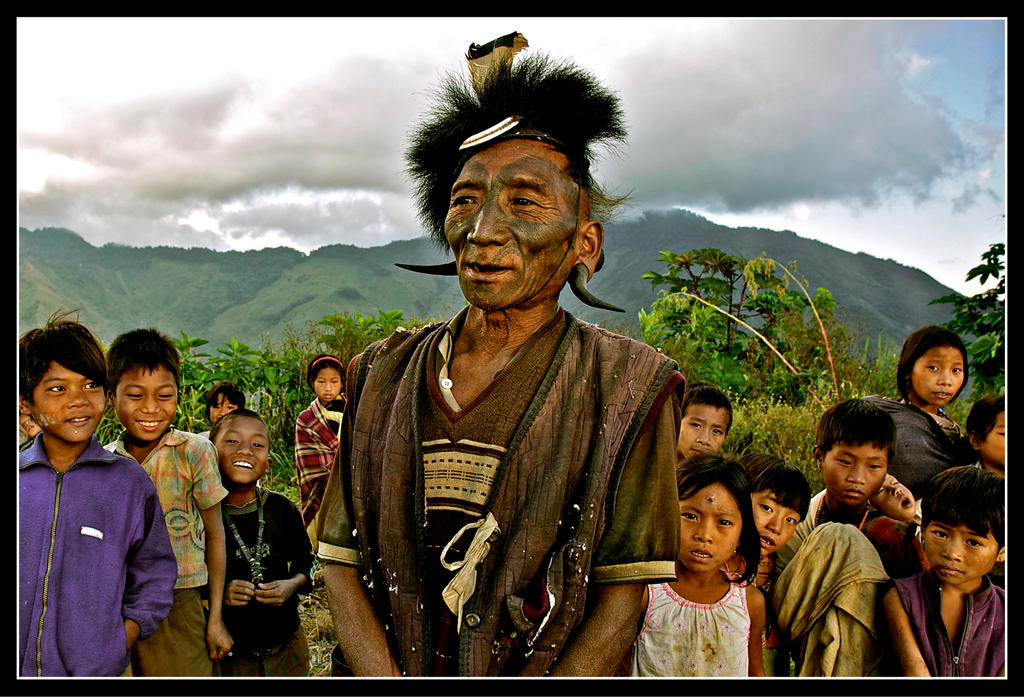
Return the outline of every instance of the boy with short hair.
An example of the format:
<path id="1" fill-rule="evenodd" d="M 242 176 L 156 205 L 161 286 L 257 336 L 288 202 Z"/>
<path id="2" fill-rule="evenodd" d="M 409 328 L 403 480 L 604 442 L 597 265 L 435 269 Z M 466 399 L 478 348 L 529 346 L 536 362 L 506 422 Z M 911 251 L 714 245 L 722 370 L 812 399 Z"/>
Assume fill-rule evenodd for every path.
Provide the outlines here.
<path id="1" fill-rule="evenodd" d="M 116 441 L 108 445 L 107 449 L 138 461 L 156 486 L 177 561 L 178 572 L 171 613 L 153 636 L 135 646 L 132 659 L 134 674 L 144 676 L 212 676 L 213 661 L 226 656 L 233 642 L 222 620 L 222 608 L 225 562 L 224 531 L 219 503 L 227 493 L 220 480 L 216 451 L 208 439 L 173 428 L 177 403 L 180 359 L 172 341 L 155 329 L 137 329 L 118 336 L 107 351 L 107 398 L 124 430 Z M 209 588 L 209 616 L 205 617 L 201 594 L 203 585 Z"/>
<path id="2" fill-rule="evenodd" d="M 970 445 L 978 454 L 978 461 L 977 465 L 1001 477 L 1005 475 L 1005 400 L 1001 394 L 980 399 L 973 404 L 965 423 L 966 436 Z"/>
<path id="3" fill-rule="evenodd" d="M 104 450 L 94 434 L 104 412 L 105 361 L 98 341 L 87 328 L 63 314 L 52 316 L 44 328 L 28 331 L 19 341 L 19 407 L 40 426 L 42 435 L 19 454 L 19 671 L 21 676 L 117 676 L 125 673 L 133 644 L 153 634 L 170 610 L 177 570 L 155 487 L 136 462 Z"/>
<path id="4" fill-rule="evenodd" d="M 223 505 L 225 525 L 228 530 L 224 620 L 235 641 L 230 654 L 220 662 L 221 675 L 235 677 L 299 677 L 308 675 L 309 651 L 298 613 L 298 596 L 311 590 L 312 549 L 300 514 L 294 503 L 282 494 L 257 486 L 269 465 L 270 438 L 266 425 L 257 413 L 244 408 L 227 413 L 212 429 L 212 440 L 218 452 L 220 471 L 228 493 Z"/>
<path id="5" fill-rule="evenodd" d="M 716 386 L 709 384 L 696 384 L 685 389 L 682 407 L 682 416 L 677 447 L 677 461 L 681 463 L 697 454 L 719 452 L 732 423 L 732 407 L 728 396 Z"/>
<path id="6" fill-rule="evenodd" d="M 905 676 L 980 677 L 998 676 L 1005 673 L 1004 635 L 1005 613 L 1005 592 L 985 576 L 1005 557 L 1004 534 L 1004 480 L 993 473 L 973 466 L 949 468 L 932 477 L 922 499 L 923 544 L 930 568 L 910 577 L 895 580 L 895 586 L 884 596 L 884 607 L 894 648 Z"/>
<path id="7" fill-rule="evenodd" d="M 830 407 L 818 421 L 813 454 L 825 481 L 825 489 L 812 498 L 805 518 L 797 525 L 788 543 L 776 552 L 776 567 L 781 570 L 772 593 L 780 628 L 795 652 L 796 676 L 863 676 L 884 673 L 885 647 L 877 640 L 880 598 L 891 576 L 909 575 L 921 569 L 915 525 L 890 518 L 870 504 L 871 497 L 883 488 L 896 436 L 895 424 L 888 414 L 864 399 L 850 399 Z"/>

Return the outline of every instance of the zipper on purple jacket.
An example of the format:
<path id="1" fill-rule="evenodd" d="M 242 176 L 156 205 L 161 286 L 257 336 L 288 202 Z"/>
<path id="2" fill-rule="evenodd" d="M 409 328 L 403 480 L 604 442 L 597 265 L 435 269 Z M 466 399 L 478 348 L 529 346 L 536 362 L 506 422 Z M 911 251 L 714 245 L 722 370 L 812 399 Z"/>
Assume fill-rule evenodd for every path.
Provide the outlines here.
<path id="1" fill-rule="evenodd" d="M 57 476 L 53 515 L 53 521 L 51 526 L 50 541 L 47 558 L 46 570 L 44 576 L 42 597 L 42 608 L 38 625 L 36 644 L 37 653 L 36 657 L 37 677 L 42 676 L 41 653 L 41 647 L 44 619 L 47 611 L 48 589 L 49 579 L 51 571 L 60 498 L 63 472 L 58 472 Z"/>

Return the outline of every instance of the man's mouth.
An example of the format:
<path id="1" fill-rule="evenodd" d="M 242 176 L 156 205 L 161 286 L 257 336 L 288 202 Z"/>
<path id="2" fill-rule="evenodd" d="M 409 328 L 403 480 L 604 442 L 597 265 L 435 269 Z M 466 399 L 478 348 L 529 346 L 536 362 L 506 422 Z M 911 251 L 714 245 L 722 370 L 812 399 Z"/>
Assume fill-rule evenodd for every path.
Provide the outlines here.
<path id="1" fill-rule="evenodd" d="M 233 467 L 237 467 L 250 470 L 254 469 L 254 465 L 247 461 L 241 460 L 237 460 L 232 462 Z"/>
<path id="2" fill-rule="evenodd" d="M 761 536 L 761 546 L 762 548 L 770 551 L 775 549 L 776 545 L 774 539 L 767 536 Z"/>
<path id="3" fill-rule="evenodd" d="M 502 274 L 512 270 L 508 267 L 499 265 L 480 262 L 467 262 L 462 264 L 463 276 L 471 280 L 491 280 Z"/>
<path id="4" fill-rule="evenodd" d="M 85 425 L 91 420 L 91 416 L 79 416 L 77 417 L 73 417 L 66 419 L 66 423 L 74 427 L 80 427 Z"/>
<path id="5" fill-rule="evenodd" d="M 150 431 L 156 430 L 163 422 L 158 420 L 154 421 L 142 420 L 138 420 L 137 423 L 143 430 Z"/>

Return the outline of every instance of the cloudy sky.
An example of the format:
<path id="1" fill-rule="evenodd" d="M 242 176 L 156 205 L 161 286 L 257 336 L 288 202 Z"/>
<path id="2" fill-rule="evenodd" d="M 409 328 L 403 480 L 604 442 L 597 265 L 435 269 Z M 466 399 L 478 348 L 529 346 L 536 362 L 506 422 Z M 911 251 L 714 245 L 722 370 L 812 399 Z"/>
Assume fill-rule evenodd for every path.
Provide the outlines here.
<path id="1" fill-rule="evenodd" d="M 336 242 L 369 247 L 419 235 L 401 155 L 410 128 L 428 105 L 428 93 L 445 71 L 463 71 L 466 47 L 518 29 L 533 50 L 573 59 L 621 94 L 630 134 L 628 146 L 601 164 L 596 175 L 615 193 L 631 192 L 634 209 L 680 206 L 724 225 L 791 229 L 800 235 L 920 268 L 950 287 L 972 295 L 982 287 L 962 280 L 992 242 L 1005 241 L 1005 19 L 929 20 L 756 20 L 661 18 L 586 18 L 573 20 L 487 17 L 474 19 L 408 18 L 20 18 L 17 23 L 17 77 L 19 224 L 23 227 L 66 226 L 94 244 L 202 246 L 222 250 L 286 245 L 305 251 Z"/>

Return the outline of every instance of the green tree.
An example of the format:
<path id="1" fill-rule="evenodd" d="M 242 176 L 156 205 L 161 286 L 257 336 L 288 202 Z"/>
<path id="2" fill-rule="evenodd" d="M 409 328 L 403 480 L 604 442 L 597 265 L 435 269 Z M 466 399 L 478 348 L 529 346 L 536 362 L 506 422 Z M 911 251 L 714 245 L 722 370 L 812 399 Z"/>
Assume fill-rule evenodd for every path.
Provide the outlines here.
<path id="1" fill-rule="evenodd" d="M 1005 253 L 1005 243 L 992 243 L 987 251 L 981 255 L 982 263 L 969 270 L 965 282 L 977 278 L 983 286 L 989 279 L 997 279 L 997 284 L 987 290 L 968 297 L 957 293 L 949 294 L 933 300 L 930 304 L 952 303 L 954 318 L 944 325 L 957 333 L 967 341 L 968 363 L 974 383 L 974 398 L 993 392 L 1003 394 L 1005 389 L 1005 266 L 1003 260 Z"/>
<path id="2" fill-rule="evenodd" d="M 764 394 L 800 403 L 808 393 L 814 396 L 830 391 L 839 394 L 839 386 L 827 329 L 845 336 L 845 331 L 834 323 L 834 302 L 828 290 L 820 287 L 812 299 L 806 288 L 806 281 L 797 277 L 795 261 L 786 267 L 763 255 L 747 260 L 710 247 L 677 254 L 663 250 L 657 259 L 667 265 L 666 273 L 650 271 L 643 275 L 655 289 L 664 286 L 650 313 L 641 310 L 639 318 L 644 340 L 660 348 L 686 366 L 691 378 L 710 381 L 739 395 Z"/>

